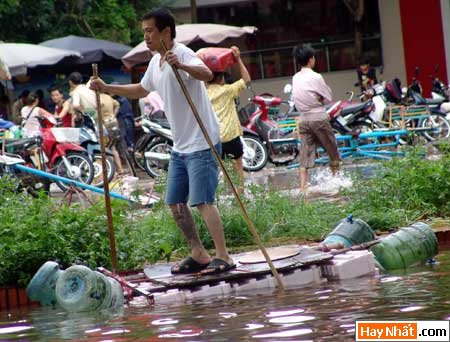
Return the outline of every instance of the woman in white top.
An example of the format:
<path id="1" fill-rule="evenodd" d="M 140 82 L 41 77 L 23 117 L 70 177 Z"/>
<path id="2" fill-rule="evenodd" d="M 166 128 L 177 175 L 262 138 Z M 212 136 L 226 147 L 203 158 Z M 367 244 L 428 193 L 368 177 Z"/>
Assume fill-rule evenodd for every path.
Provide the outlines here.
<path id="1" fill-rule="evenodd" d="M 44 116 L 51 117 L 52 114 L 43 109 L 38 106 L 39 99 L 35 93 L 30 93 L 24 102 L 25 106 L 21 110 L 22 123 L 23 131 L 22 135 L 25 137 L 30 137 L 40 135 L 41 126 L 38 120 L 38 116 Z"/>

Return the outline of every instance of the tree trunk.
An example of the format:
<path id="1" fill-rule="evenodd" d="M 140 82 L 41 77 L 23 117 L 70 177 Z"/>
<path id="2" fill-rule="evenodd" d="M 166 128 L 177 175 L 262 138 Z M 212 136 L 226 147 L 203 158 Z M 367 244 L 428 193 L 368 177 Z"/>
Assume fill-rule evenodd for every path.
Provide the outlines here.
<path id="1" fill-rule="evenodd" d="M 191 23 L 197 23 L 197 5 L 196 0 L 191 0 Z"/>

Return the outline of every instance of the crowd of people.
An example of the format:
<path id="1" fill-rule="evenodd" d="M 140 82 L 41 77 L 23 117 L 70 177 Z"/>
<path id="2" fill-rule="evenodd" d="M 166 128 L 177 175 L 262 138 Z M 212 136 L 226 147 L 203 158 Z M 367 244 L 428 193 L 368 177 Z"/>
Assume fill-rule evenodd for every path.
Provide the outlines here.
<path id="1" fill-rule="evenodd" d="M 16 125 L 22 127 L 22 136 L 29 137 L 40 134 L 41 123 L 37 120 L 39 116 L 52 116 L 57 122 L 57 127 L 80 127 L 82 120 L 81 112 L 90 115 L 95 119 L 97 114 L 97 105 L 95 92 L 89 88 L 89 84 L 84 84 L 82 75 L 78 72 L 73 72 L 68 77 L 69 95 L 66 99 L 62 87 L 54 86 L 48 90 L 49 97 L 45 97 L 45 93 L 40 89 L 36 91 L 23 90 L 13 105 L 10 117 L 3 116 L 4 119 L 12 122 Z M 115 164 L 119 175 L 126 174 L 117 147 L 117 143 L 123 143 L 129 150 L 133 150 L 135 131 L 134 116 L 131 105 L 127 98 L 101 93 L 100 97 L 103 116 L 108 138 L 112 140 L 113 132 L 120 132 L 120 138 L 110 146 L 113 154 Z"/>

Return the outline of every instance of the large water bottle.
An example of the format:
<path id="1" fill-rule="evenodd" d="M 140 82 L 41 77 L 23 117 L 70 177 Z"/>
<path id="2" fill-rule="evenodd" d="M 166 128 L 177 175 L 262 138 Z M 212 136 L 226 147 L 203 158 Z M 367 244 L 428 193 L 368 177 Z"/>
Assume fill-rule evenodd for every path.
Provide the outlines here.
<path id="1" fill-rule="evenodd" d="M 438 250 L 437 239 L 434 232 L 429 226 L 422 222 L 418 222 L 408 227 L 402 228 L 398 231 L 383 238 L 381 242 L 371 248 L 371 250 L 380 266 L 386 270 L 404 269 L 412 265 L 425 262 L 437 254 Z"/>
<path id="2" fill-rule="evenodd" d="M 373 231 L 367 223 L 360 219 L 354 219 L 351 214 L 348 217 L 340 221 L 340 222 L 330 234 L 326 238 L 321 244 L 335 244 L 340 243 L 344 245 L 344 247 L 349 247 L 371 241 L 375 239 L 375 235 Z"/>
<path id="3" fill-rule="evenodd" d="M 55 291 L 56 284 L 59 277 L 64 273 L 56 262 L 50 261 L 45 262 L 33 277 L 30 282 L 26 289 L 27 296 L 31 300 L 39 301 L 43 306 L 53 306 L 57 303 Z"/>
<path id="4" fill-rule="evenodd" d="M 124 301 L 123 298 L 123 291 L 121 285 L 115 280 L 81 265 L 76 265 L 68 268 L 65 272 L 58 280 L 56 286 L 56 299 L 59 305 L 68 311 L 77 312 L 97 310 L 122 306 Z"/>

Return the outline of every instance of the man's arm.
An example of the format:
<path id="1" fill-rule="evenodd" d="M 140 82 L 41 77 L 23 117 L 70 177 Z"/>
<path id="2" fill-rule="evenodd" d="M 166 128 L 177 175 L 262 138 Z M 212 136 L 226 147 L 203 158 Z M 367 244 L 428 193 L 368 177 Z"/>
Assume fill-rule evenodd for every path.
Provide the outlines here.
<path id="1" fill-rule="evenodd" d="M 110 93 L 116 95 L 123 96 L 132 99 L 136 99 L 141 98 L 147 96 L 149 92 L 142 87 L 140 83 L 131 84 L 123 85 L 116 85 L 106 84 L 103 80 L 99 79 L 92 79 L 90 83 L 90 89 Z"/>
<path id="2" fill-rule="evenodd" d="M 179 61 L 178 56 L 171 51 L 168 51 L 165 56 L 166 61 L 171 65 L 173 65 L 179 69 L 184 71 L 194 78 L 203 81 L 207 82 L 213 80 L 213 74 L 211 70 L 207 66 L 203 65 L 198 65 L 184 64 Z"/>
<path id="3" fill-rule="evenodd" d="M 322 76 L 320 74 L 316 82 L 316 92 L 323 98 L 322 103 L 326 104 L 332 101 L 332 93 L 331 89 L 325 82 Z"/>
<path id="4" fill-rule="evenodd" d="M 70 105 L 68 101 L 66 101 L 63 103 L 63 107 L 60 113 L 58 114 L 57 115 L 55 111 L 57 118 L 61 119 L 66 115 L 67 115 L 70 109 Z"/>
<path id="5" fill-rule="evenodd" d="M 242 60 L 240 56 L 240 51 L 238 47 L 234 46 L 231 47 L 234 55 L 238 61 L 238 64 L 241 76 L 246 85 L 250 84 L 251 80 L 251 78 L 245 65 Z"/>
<path id="6" fill-rule="evenodd" d="M 179 68 L 179 69 L 183 70 L 189 74 L 194 78 L 203 81 L 207 82 L 212 80 L 213 78 L 213 74 L 209 68 L 205 66 L 197 65 L 191 65 L 181 64 Z"/>

